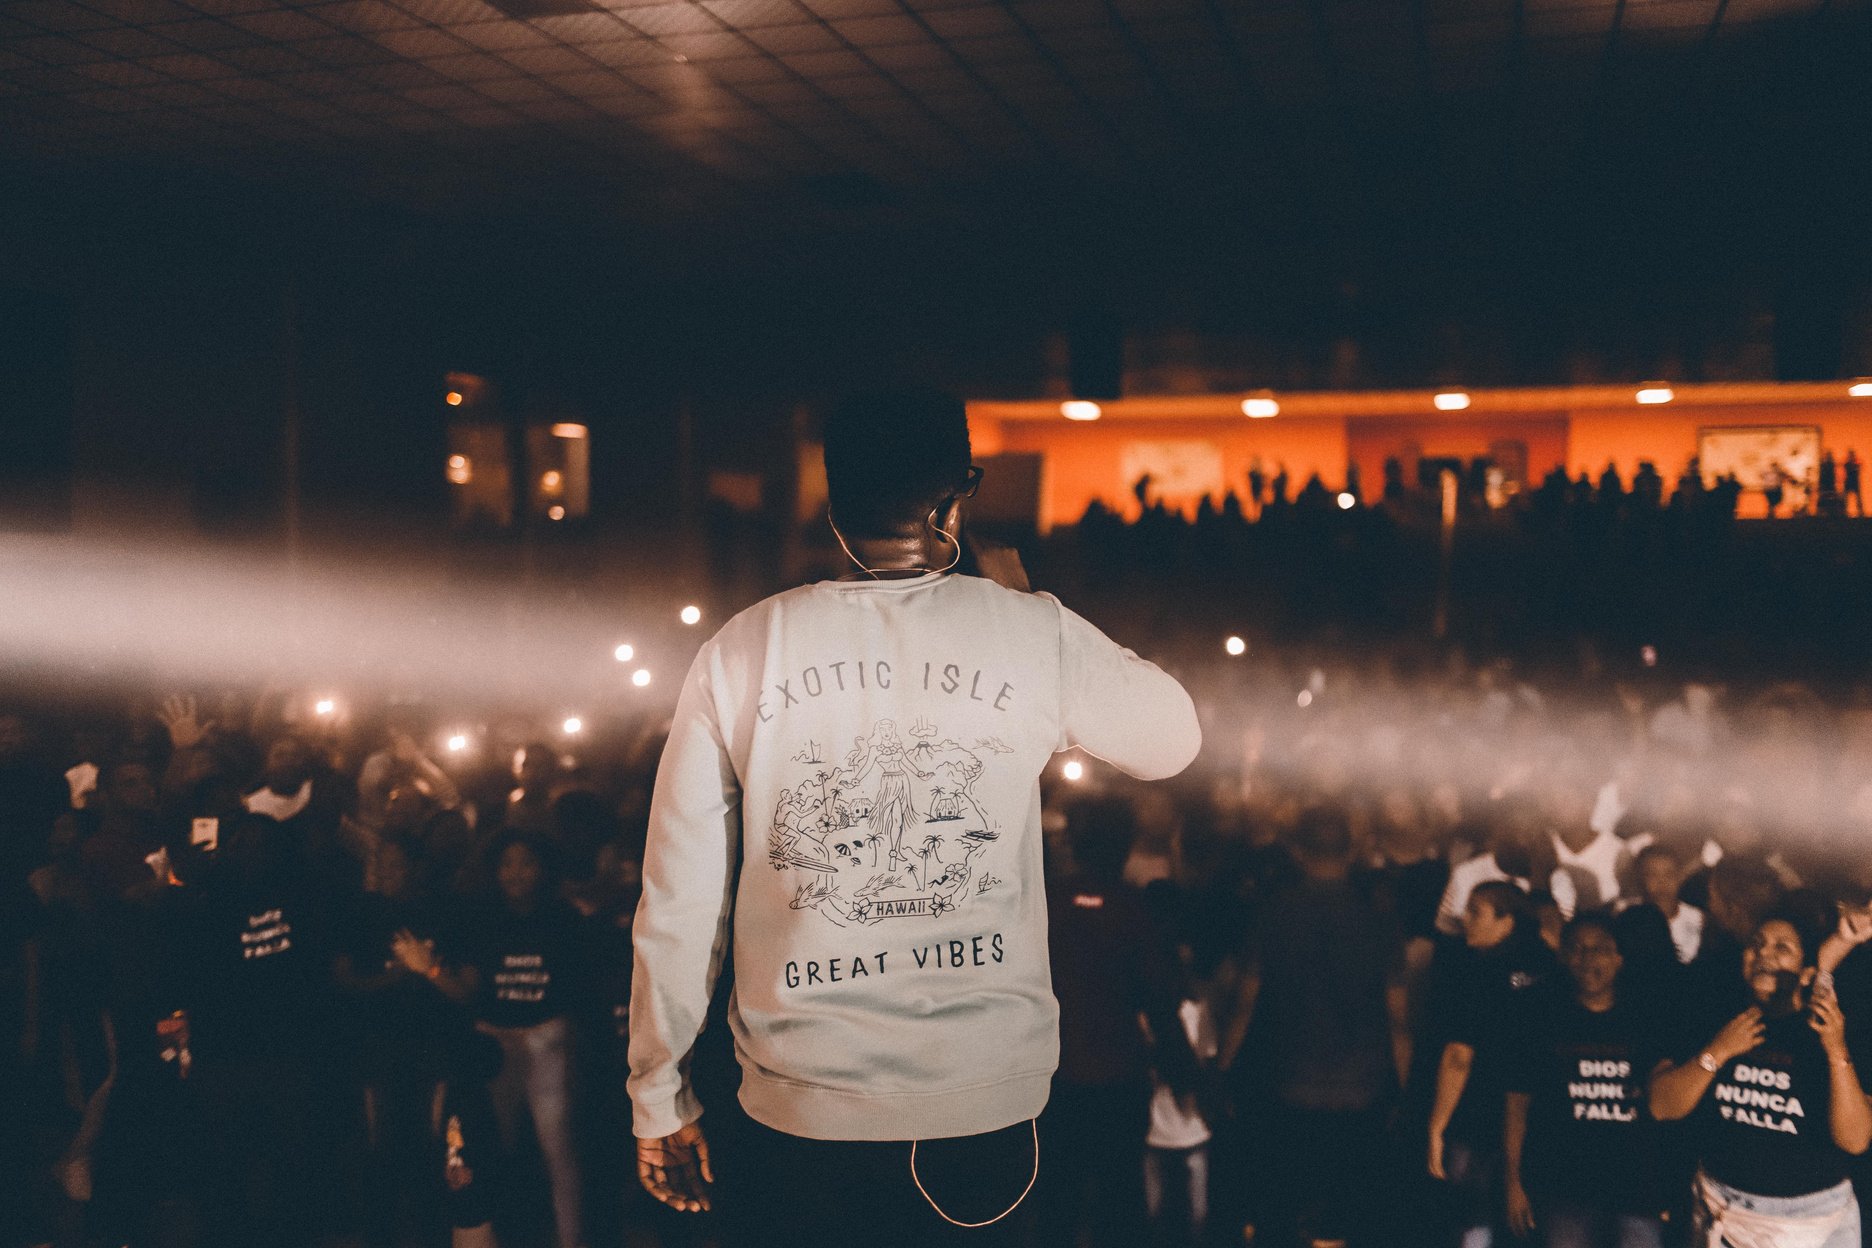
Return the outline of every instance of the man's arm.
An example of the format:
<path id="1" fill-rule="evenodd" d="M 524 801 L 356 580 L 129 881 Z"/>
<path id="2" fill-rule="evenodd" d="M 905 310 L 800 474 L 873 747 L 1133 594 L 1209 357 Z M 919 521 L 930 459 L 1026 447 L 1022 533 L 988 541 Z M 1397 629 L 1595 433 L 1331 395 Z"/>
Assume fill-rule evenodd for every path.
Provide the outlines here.
<path id="1" fill-rule="evenodd" d="M 1431 1176 L 1440 1180 L 1447 1177 L 1443 1161 L 1445 1134 L 1466 1087 L 1474 1058 L 1474 1049 L 1470 1045 L 1452 1041 L 1445 1046 L 1440 1060 L 1433 1105 L 1428 1125 L 1428 1170 Z"/>
<path id="2" fill-rule="evenodd" d="M 1503 1133 L 1505 1168 L 1506 1207 L 1510 1227 L 1517 1236 L 1525 1236 L 1534 1229 L 1535 1224 L 1530 1201 L 1523 1182 L 1522 1165 L 1528 1121 L 1528 1111 L 1531 1098 L 1529 1093 L 1511 1091 L 1506 1096 Z"/>
<path id="3" fill-rule="evenodd" d="M 1397 1080 L 1400 1090 L 1408 1083 L 1414 1056 L 1414 1039 L 1411 1028 L 1409 983 L 1400 975 L 1386 984 L 1386 1006 L 1390 1030 L 1391 1046 Z"/>
<path id="4" fill-rule="evenodd" d="M 1239 985 L 1235 1005 L 1230 1017 L 1228 1027 L 1220 1048 L 1218 1064 L 1224 1071 L 1232 1068 L 1244 1043 L 1251 1025 L 1261 985 L 1260 967 L 1257 960 L 1246 968 Z"/>
<path id="5" fill-rule="evenodd" d="M 643 871 L 643 893 L 632 929 L 635 958 L 632 991 L 629 1088 L 635 1135 L 641 1140 L 664 1140 L 695 1121 L 702 1113 L 686 1078 L 687 1058 L 702 1027 L 727 940 L 735 859 L 740 850 L 740 790 L 716 714 L 711 684 L 718 664 L 716 646 L 710 645 L 696 658 L 679 697 L 670 735 L 657 772 Z"/>
<path id="6" fill-rule="evenodd" d="M 1077 747 L 1137 778 L 1147 780 L 1164 779 L 1179 773 L 1193 761 L 1201 745 L 1201 730 L 1192 701 L 1180 684 L 1153 664 L 1118 645 L 1091 624 L 1054 600 L 1059 616 L 1061 749 Z"/>

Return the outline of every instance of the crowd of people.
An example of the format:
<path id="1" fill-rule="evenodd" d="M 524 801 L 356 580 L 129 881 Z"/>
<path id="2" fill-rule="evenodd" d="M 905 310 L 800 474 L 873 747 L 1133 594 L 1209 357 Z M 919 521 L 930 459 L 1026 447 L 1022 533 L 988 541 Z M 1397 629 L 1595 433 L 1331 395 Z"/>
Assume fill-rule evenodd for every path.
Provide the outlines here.
<path id="1" fill-rule="evenodd" d="M 1872 700 L 1831 703 L 1802 688 L 1543 691 L 1503 664 L 1421 670 L 1269 660 L 1184 675 L 1206 724 L 1206 760 L 1176 787 L 1132 788 L 1088 759 L 1078 781 L 1049 778 L 1049 859 L 1063 1058 L 1042 1131 L 1047 1181 L 1034 1201 L 1043 1243 L 1220 1241 L 1486 1244 L 1528 1230 L 1552 1243 L 1651 1244 L 1689 1226 L 1693 1182 L 1732 1202 L 1793 1201 L 1804 1218 L 1845 1218 L 1839 1194 L 1872 1125 L 1849 1112 L 1836 1082 L 1872 1009 L 1872 957 L 1852 957 L 1872 889 Z M 283 1243 L 346 1235 L 379 1242 L 558 1243 L 703 1232 L 641 1199 L 630 1176 L 621 1033 L 629 1011 L 631 921 L 656 743 L 654 726 L 600 752 L 516 736 L 470 767 L 426 745 L 435 726 L 407 707 L 331 728 L 266 716 L 228 696 L 213 711 L 179 697 L 102 722 L 0 717 L 6 887 L 5 1007 L 22 1040 L 7 1076 L 5 1217 L 21 1243 Z"/>
<path id="2" fill-rule="evenodd" d="M 1499 1244 L 1526 1233 L 1554 1245 L 1687 1243 L 1693 1221 L 1719 1215 L 1729 1242 L 1836 1247 L 1859 1242 L 1851 1183 L 1872 1130 L 1853 1058 L 1872 1007 L 1872 956 L 1852 953 L 1872 930 L 1872 691 L 1623 682 L 1591 668 L 1538 679 L 1508 663 L 1257 649 L 1240 658 L 1193 645 L 1159 655 L 1195 695 L 1206 741 L 1200 763 L 1172 785 L 1134 786 L 1087 757 L 1045 779 L 1054 983 L 1061 1003 L 1062 1061 L 1040 1129 L 1043 1180 L 1026 1212 L 1037 1243 Z M 0 715 L 0 1004 L 9 1034 L 0 1117 L 0 1223 L 13 1244 L 584 1244 L 706 1239 L 710 1223 L 656 1207 L 633 1177 L 623 1042 L 630 1010 L 631 934 L 659 725 L 548 736 L 515 723 L 461 754 L 440 748 L 442 724 L 418 706 L 318 715 L 294 696 L 142 699 L 101 713 L 38 706 Z M 709 1027 L 695 1079 L 733 1089 L 723 1026 Z M 733 1148 L 731 1090 L 706 1097 L 717 1149 Z"/>

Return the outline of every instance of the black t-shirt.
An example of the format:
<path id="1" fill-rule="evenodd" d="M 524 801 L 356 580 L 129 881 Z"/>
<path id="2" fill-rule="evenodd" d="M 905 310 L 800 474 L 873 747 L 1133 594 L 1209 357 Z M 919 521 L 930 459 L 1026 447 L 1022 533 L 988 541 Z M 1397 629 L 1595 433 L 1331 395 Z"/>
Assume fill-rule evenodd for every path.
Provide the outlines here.
<path id="1" fill-rule="evenodd" d="M 544 903 L 529 915 L 518 916 L 499 904 L 480 912 L 471 930 L 465 931 L 459 941 L 462 961 L 476 968 L 480 981 L 475 1017 L 496 1026 L 507 1028 L 529 1027 L 588 1009 L 592 989 L 589 942 L 576 912 L 562 902 Z"/>
<path id="2" fill-rule="evenodd" d="M 1522 1182 L 1538 1198 L 1567 1200 L 1619 1213 L 1654 1214 L 1668 1202 L 1658 1174 L 1656 1124 L 1649 1118 L 1646 1093 L 1649 1073 L 1668 1047 L 1655 1017 L 1640 1004 L 1621 1002 L 1603 1013 L 1585 1009 L 1558 977 L 1531 993 L 1517 1021 L 1518 1037 L 1504 1070 L 1506 1090 L 1529 1095 L 1528 1132 L 1523 1155 Z"/>
<path id="3" fill-rule="evenodd" d="M 1512 938 L 1501 947 L 1479 952 L 1462 945 L 1444 946 L 1450 961 L 1439 976 L 1437 1018 L 1441 1044 L 1460 1043 L 1472 1048 L 1474 1054 L 1469 1077 L 1446 1134 L 1477 1146 L 1499 1147 L 1503 1115 L 1505 1066 L 1515 1039 L 1513 1023 L 1526 1007 L 1527 995 L 1552 973 L 1554 960 L 1549 950 L 1536 939 Z"/>
<path id="4" fill-rule="evenodd" d="M 191 1030 L 196 1055 L 204 1060 L 219 1057 L 259 1058 L 313 1053 L 333 1048 L 331 954 L 335 937 L 331 899 L 316 882 L 287 870 L 254 877 L 224 876 L 212 882 L 203 901 L 198 934 L 202 997 Z"/>
<path id="5" fill-rule="evenodd" d="M 1048 890 L 1051 968 L 1055 994 L 1060 1003 L 1060 1058 L 1057 1077 L 1077 1086 L 1116 1086 L 1144 1081 L 1152 1059 L 1138 1017 L 1175 1017 L 1176 966 L 1139 889 L 1081 879 Z"/>
<path id="6" fill-rule="evenodd" d="M 1776 1198 L 1803 1195 L 1833 1187 L 1846 1178 L 1850 1157 L 1833 1142 L 1830 1123 L 1830 1063 L 1804 1012 L 1767 1022 L 1764 1040 L 1757 1048 L 1723 1066 L 1691 1116 L 1692 1131 L 1701 1164 L 1713 1178 L 1745 1192 Z M 1736 1009 L 1706 1018 L 1676 1046 L 1678 1062 L 1694 1061 L 1725 1022 L 1745 1007 L 1731 999 Z"/>
<path id="7" fill-rule="evenodd" d="M 1267 1090 L 1284 1104 L 1324 1110 L 1365 1110 L 1395 1087 L 1386 994 L 1388 984 L 1401 973 L 1402 944 L 1395 923 L 1360 881 L 1303 881 L 1278 893 L 1261 912 L 1253 935 L 1262 982 L 1256 1005 L 1256 1044 L 1250 1056 L 1263 1063 Z"/>
<path id="8" fill-rule="evenodd" d="M 391 947 L 395 934 L 406 929 L 419 939 L 441 940 L 444 934 L 441 906 L 426 898 L 393 900 L 371 892 L 352 899 L 344 926 L 342 950 L 349 958 L 353 976 L 374 986 L 367 990 L 350 994 L 351 1023 L 363 1072 L 370 1077 L 431 1071 L 439 1067 L 438 1049 L 445 1031 L 457 1018 L 456 1007 L 432 984 L 401 967 Z"/>

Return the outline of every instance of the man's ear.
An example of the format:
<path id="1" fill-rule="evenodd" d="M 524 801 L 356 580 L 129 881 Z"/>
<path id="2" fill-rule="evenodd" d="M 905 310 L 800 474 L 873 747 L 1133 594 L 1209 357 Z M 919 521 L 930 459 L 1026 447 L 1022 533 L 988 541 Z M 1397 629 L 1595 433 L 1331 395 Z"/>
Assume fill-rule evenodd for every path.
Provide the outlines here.
<path id="1" fill-rule="evenodd" d="M 937 509 L 936 526 L 959 545 L 961 522 L 961 513 L 962 499 L 958 496 L 949 499 Z"/>

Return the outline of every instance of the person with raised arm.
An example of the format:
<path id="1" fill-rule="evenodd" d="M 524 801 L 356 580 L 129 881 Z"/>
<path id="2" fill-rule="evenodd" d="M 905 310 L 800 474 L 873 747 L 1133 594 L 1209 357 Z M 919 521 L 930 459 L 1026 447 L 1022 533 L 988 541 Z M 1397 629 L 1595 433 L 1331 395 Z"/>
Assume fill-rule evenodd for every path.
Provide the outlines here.
<path id="1" fill-rule="evenodd" d="M 729 1242 L 771 1244 L 805 1232 L 831 1243 L 881 1237 L 894 1242 L 1002 1242 L 1041 1170 L 1038 1118 L 1059 1056 L 1058 1011 L 1050 982 L 1039 777 L 1057 751 L 1076 748 L 1140 779 L 1168 778 L 1196 756 L 1201 733 L 1191 700 L 1178 683 L 1045 594 L 1028 593 L 1018 561 L 1003 551 L 977 554 L 980 576 L 962 574 L 961 504 L 976 488 L 964 404 L 934 392 L 896 391 L 856 397 L 829 414 L 824 442 L 832 531 L 852 565 L 844 578 L 795 588 L 742 611 L 701 649 L 683 686 L 656 781 L 635 933 L 629 1081 L 641 1179 L 655 1198 L 680 1211 L 719 1207 Z M 726 1013 L 742 1075 L 739 1099 L 751 1122 L 711 1154 L 688 1064 L 717 976 L 731 955 L 734 981 Z"/>
<path id="2" fill-rule="evenodd" d="M 1849 1175 L 1849 1161 L 1872 1145 L 1872 1106 L 1861 1083 L 1842 1008 L 1819 962 L 1823 949 L 1834 966 L 1842 951 L 1821 922 L 1799 905 L 1785 903 L 1760 922 L 1743 955 L 1742 976 L 1748 1004 L 1717 1027 L 1703 1023 L 1673 1061 L 1660 1062 L 1653 1071 L 1649 1102 L 1659 1120 L 1689 1119 L 1697 1153 L 1695 1245 L 1775 1248 L 1859 1248 L 1860 1211 Z"/>

